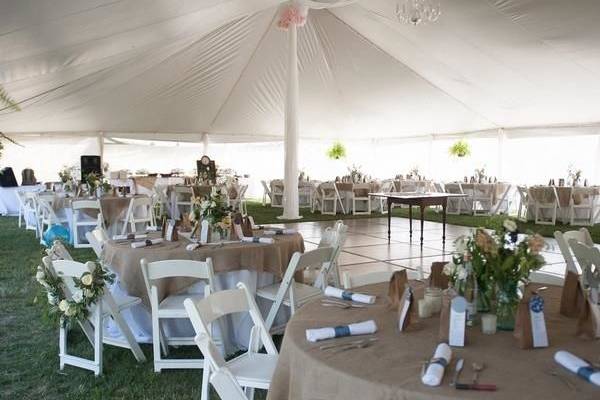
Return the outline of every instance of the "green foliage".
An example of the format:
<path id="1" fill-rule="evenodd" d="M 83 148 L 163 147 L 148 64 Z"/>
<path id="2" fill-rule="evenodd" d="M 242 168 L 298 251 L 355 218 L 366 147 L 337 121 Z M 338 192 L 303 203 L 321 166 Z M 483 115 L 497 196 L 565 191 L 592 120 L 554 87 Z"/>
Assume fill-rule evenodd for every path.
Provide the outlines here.
<path id="1" fill-rule="evenodd" d="M 454 143 L 449 149 L 449 151 L 450 155 L 461 158 L 469 156 L 471 152 L 470 146 L 466 140 L 462 139 Z"/>
<path id="2" fill-rule="evenodd" d="M 17 102 L 13 100 L 0 83 L 0 109 L 11 109 L 15 111 L 20 111 L 20 108 Z"/>
<path id="3" fill-rule="evenodd" d="M 347 152 L 345 146 L 340 142 L 336 142 L 328 149 L 327 153 L 327 157 L 333 160 L 338 160 L 346 157 Z"/>

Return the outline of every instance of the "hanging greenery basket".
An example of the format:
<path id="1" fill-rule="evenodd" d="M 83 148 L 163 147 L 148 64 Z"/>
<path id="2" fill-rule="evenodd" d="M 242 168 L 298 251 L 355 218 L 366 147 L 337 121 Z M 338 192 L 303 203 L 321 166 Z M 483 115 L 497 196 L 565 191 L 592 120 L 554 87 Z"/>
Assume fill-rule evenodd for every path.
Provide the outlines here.
<path id="1" fill-rule="evenodd" d="M 451 155 L 460 158 L 466 157 L 470 155 L 471 151 L 470 146 L 466 140 L 462 139 L 454 143 L 449 149 L 450 156 Z"/>
<path id="2" fill-rule="evenodd" d="M 346 157 L 346 149 L 344 145 L 343 144 L 339 142 L 335 142 L 327 152 L 327 157 L 333 160 L 338 160 Z"/>

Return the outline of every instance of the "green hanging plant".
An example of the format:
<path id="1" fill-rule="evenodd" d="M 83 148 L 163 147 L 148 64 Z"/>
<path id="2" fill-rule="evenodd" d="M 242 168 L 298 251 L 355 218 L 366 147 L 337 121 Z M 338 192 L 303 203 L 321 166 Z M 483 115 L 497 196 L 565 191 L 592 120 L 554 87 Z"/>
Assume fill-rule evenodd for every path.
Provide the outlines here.
<path id="1" fill-rule="evenodd" d="M 333 160 L 338 160 L 346 157 L 346 150 L 345 146 L 341 143 L 340 142 L 336 142 L 328 149 L 327 154 L 328 158 L 332 159 Z"/>
<path id="2" fill-rule="evenodd" d="M 449 151 L 450 155 L 461 158 L 469 156 L 471 152 L 470 146 L 466 140 L 462 139 L 454 143 L 449 149 Z"/>

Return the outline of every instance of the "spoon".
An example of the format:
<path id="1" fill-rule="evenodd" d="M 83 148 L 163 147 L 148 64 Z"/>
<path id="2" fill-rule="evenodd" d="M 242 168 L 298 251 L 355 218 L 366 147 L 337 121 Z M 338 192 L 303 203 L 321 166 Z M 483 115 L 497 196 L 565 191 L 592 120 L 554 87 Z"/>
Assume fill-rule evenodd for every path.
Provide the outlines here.
<path id="1" fill-rule="evenodd" d="M 485 366 L 482 362 L 482 364 L 479 364 L 475 362 L 473 362 L 472 365 L 472 367 L 474 371 L 473 380 L 473 384 L 476 384 L 478 380 L 479 374 L 480 372 L 484 370 Z"/>

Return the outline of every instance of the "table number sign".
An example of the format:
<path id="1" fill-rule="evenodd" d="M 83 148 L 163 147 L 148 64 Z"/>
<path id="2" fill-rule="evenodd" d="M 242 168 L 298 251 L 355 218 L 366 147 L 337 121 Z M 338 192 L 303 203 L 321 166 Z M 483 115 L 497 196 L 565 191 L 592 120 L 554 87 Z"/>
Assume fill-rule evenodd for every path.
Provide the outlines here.
<path id="1" fill-rule="evenodd" d="M 529 302 L 530 317 L 532 334 L 533 346 L 534 348 L 547 347 L 549 346 L 544 313 L 544 299 L 538 294 L 532 296 Z"/>
<path id="2" fill-rule="evenodd" d="M 410 323 L 410 314 L 412 306 L 413 300 L 413 294 L 411 286 L 406 285 L 399 307 L 399 321 L 398 325 L 400 332 L 404 332 Z"/>
<path id="3" fill-rule="evenodd" d="M 457 296 L 452 299 L 450 306 L 449 335 L 449 345 L 452 346 L 464 347 L 465 341 L 466 312 L 467 308 L 467 302 L 465 298 L 461 296 Z"/>
<path id="4" fill-rule="evenodd" d="M 201 223 L 200 240 L 200 244 L 204 244 L 208 243 L 209 228 L 209 223 L 207 220 L 203 220 Z"/>

